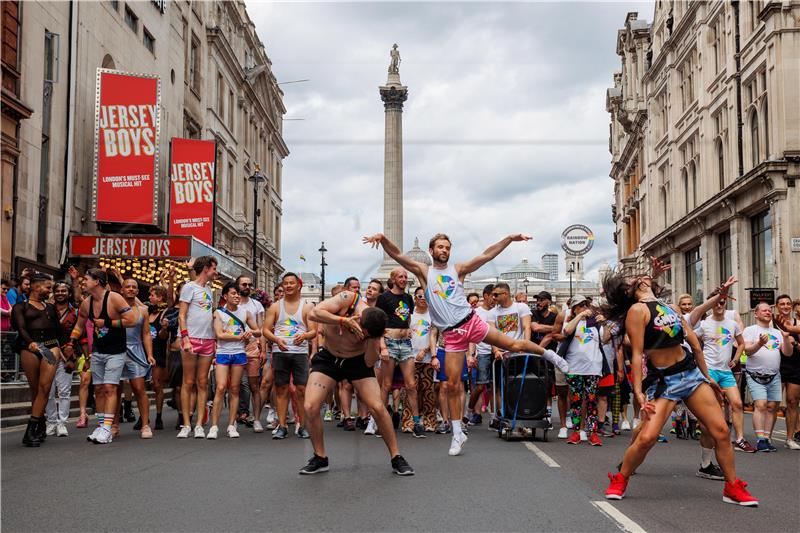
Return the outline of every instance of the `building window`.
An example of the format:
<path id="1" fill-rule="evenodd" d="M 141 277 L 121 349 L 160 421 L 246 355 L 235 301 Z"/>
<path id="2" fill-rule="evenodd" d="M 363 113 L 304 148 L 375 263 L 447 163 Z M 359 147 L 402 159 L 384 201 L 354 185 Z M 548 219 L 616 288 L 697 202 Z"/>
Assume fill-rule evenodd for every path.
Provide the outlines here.
<path id="1" fill-rule="evenodd" d="M 685 253 L 686 283 L 686 292 L 692 296 L 695 302 L 701 302 L 704 300 L 703 295 L 702 282 L 703 276 L 702 261 L 700 253 L 700 248 L 699 246 L 690 250 Z"/>
<path id="2" fill-rule="evenodd" d="M 667 187 L 663 186 L 661 190 L 661 201 L 660 210 L 662 214 L 663 227 L 666 228 L 668 222 L 667 209 L 668 204 L 667 197 Z"/>
<path id="3" fill-rule="evenodd" d="M 686 169 L 682 169 L 681 174 L 682 184 L 684 192 L 684 210 L 687 214 L 690 210 L 690 191 L 688 177 L 688 173 Z"/>
<path id="4" fill-rule="evenodd" d="M 722 13 L 715 22 L 711 30 L 712 43 L 712 59 L 714 66 L 714 74 L 719 73 L 725 65 L 724 38 L 724 13 Z"/>
<path id="5" fill-rule="evenodd" d="M 228 126 L 231 132 L 235 131 L 234 130 L 234 108 L 235 110 L 234 101 L 234 94 L 232 90 L 229 90 L 228 99 L 228 112 L 227 116 L 228 122 Z"/>
<path id="6" fill-rule="evenodd" d="M 730 231 L 726 231 L 718 235 L 719 265 L 719 278 L 720 284 L 724 283 L 733 273 L 731 252 L 732 248 Z"/>
<path id="7" fill-rule="evenodd" d="M 754 167 L 758 164 L 760 160 L 758 117 L 758 113 L 753 109 L 750 120 L 750 134 L 752 167 Z"/>
<path id="8" fill-rule="evenodd" d="M 764 138 L 765 150 L 764 154 L 767 161 L 770 157 L 769 134 L 769 128 L 768 113 L 767 100 L 765 99 L 762 107 L 762 111 L 764 126 Z"/>
<path id="9" fill-rule="evenodd" d="M 685 111 L 691 104 L 694 100 L 693 66 L 692 56 L 691 53 L 684 62 L 679 71 L 682 110 Z"/>
<path id="10" fill-rule="evenodd" d="M 235 194 L 234 196 L 235 180 L 235 170 L 233 163 L 228 163 L 227 184 L 227 202 L 228 212 L 233 215 L 234 202 Z"/>
<path id="11" fill-rule="evenodd" d="M 113 10 L 118 12 L 119 8 L 119 1 L 117 0 L 110 0 L 109 3 L 111 7 Z"/>
<path id="12" fill-rule="evenodd" d="M 125 23 L 134 33 L 138 33 L 138 27 L 139 19 L 136 15 L 127 4 L 125 7 L 124 19 Z"/>
<path id="13" fill-rule="evenodd" d="M 217 77 L 217 112 L 220 118 L 224 117 L 224 106 L 225 84 L 223 76 L 219 71 Z"/>
<path id="14" fill-rule="evenodd" d="M 718 138 L 716 144 L 717 166 L 719 184 L 720 190 L 723 190 L 725 186 L 724 163 L 724 152 L 722 138 Z"/>
<path id="15" fill-rule="evenodd" d="M 699 181 L 697 178 L 696 170 L 696 166 L 694 162 L 690 162 L 690 177 L 692 189 L 692 208 L 695 208 L 699 203 L 700 196 L 699 195 Z"/>
<path id="16" fill-rule="evenodd" d="M 189 85 L 195 93 L 199 94 L 200 90 L 200 43 L 198 38 L 192 32 L 189 60 Z"/>
<path id="17" fill-rule="evenodd" d="M 754 216 L 751 220 L 752 257 L 753 287 L 772 287 L 774 283 L 773 272 L 772 229 L 771 212 L 768 210 L 758 215 Z"/>
<path id="18" fill-rule="evenodd" d="M 150 34 L 145 27 L 143 30 L 143 44 L 151 53 L 155 55 L 155 38 Z"/>

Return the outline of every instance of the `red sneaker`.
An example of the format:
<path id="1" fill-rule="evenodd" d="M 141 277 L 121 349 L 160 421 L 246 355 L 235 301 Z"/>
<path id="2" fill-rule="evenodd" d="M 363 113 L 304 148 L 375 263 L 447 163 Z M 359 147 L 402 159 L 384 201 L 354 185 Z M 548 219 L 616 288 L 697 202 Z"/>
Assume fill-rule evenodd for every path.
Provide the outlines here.
<path id="1" fill-rule="evenodd" d="M 593 432 L 589 437 L 589 441 L 592 446 L 602 446 L 603 444 L 600 438 L 596 432 Z"/>
<path id="2" fill-rule="evenodd" d="M 568 444 L 572 444 L 576 445 L 580 443 L 580 432 L 576 431 L 572 433 L 572 435 L 567 439 L 566 443 Z"/>
<path id="3" fill-rule="evenodd" d="M 747 483 L 737 478 L 733 483 L 726 482 L 725 484 L 723 494 L 723 502 L 744 506 L 758 506 L 759 500 L 751 495 L 746 489 Z"/>
<path id="4" fill-rule="evenodd" d="M 624 477 L 621 473 L 612 474 L 608 473 L 610 483 L 605 493 L 606 499 L 616 500 L 620 500 L 624 497 L 629 479 Z"/>

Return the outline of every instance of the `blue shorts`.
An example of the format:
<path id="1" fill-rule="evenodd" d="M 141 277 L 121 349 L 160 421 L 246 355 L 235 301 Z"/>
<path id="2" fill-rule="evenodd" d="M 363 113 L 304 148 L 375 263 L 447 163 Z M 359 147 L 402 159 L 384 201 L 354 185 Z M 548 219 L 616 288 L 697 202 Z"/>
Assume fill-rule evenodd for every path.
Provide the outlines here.
<path id="1" fill-rule="evenodd" d="M 674 401 L 681 401 L 688 398 L 702 383 L 709 383 L 697 367 L 669 376 L 664 377 L 667 386 L 666 389 L 660 397 Z M 658 383 L 655 383 L 647 389 L 646 393 L 648 400 L 653 400 Z"/>
<path id="2" fill-rule="evenodd" d="M 434 382 L 443 382 L 447 381 L 447 377 L 445 371 L 445 350 L 442 348 L 438 348 L 437 351 L 436 356 L 440 363 L 440 367 L 434 377 Z M 466 356 L 464 358 L 464 364 L 462 370 L 461 381 L 467 381 L 468 377 L 467 371 Z"/>
<path id="3" fill-rule="evenodd" d="M 150 366 L 143 366 L 134 360 L 128 357 L 123 368 L 121 379 L 124 380 L 131 380 L 141 378 L 147 378 L 150 373 Z"/>
<path id="4" fill-rule="evenodd" d="M 396 339 L 384 338 L 387 348 L 389 356 L 397 362 L 401 363 L 415 357 L 415 353 L 412 347 L 411 340 L 409 339 Z"/>
<path id="5" fill-rule="evenodd" d="M 224 366 L 243 366 L 247 364 L 247 357 L 245 353 L 229 354 L 222 354 L 216 353 L 216 364 Z"/>
<path id="6" fill-rule="evenodd" d="M 780 374 L 776 374 L 770 383 L 765 385 L 758 382 L 745 372 L 747 383 L 751 396 L 754 401 L 761 400 L 765 400 L 771 402 L 780 402 L 782 398 L 781 390 L 782 386 L 781 378 Z"/>
<path id="7" fill-rule="evenodd" d="M 732 372 L 730 369 L 722 370 L 718 370 L 709 368 L 709 375 L 722 389 L 734 387 L 737 387 L 737 384 Z"/>
<path id="8" fill-rule="evenodd" d="M 94 352 L 91 359 L 91 366 L 92 380 L 95 385 L 108 384 L 119 385 L 124 367 L 125 367 L 127 356 L 125 352 L 114 354 L 107 354 Z"/>

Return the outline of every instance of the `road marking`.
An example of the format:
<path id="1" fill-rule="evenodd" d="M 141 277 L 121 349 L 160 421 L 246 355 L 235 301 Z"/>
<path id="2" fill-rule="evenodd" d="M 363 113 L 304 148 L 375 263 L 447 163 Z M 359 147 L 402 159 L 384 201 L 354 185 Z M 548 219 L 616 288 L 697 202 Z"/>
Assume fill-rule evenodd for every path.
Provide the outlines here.
<path id="1" fill-rule="evenodd" d="M 560 468 L 560 465 L 548 455 L 531 442 L 525 442 L 524 444 L 526 448 L 527 448 L 536 455 L 548 466 L 554 468 Z"/>
<path id="2" fill-rule="evenodd" d="M 600 501 L 591 501 L 592 505 L 593 505 L 604 514 L 614 521 L 621 530 L 630 533 L 647 533 L 644 529 L 612 505 L 607 501 L 602 500 Z"/>

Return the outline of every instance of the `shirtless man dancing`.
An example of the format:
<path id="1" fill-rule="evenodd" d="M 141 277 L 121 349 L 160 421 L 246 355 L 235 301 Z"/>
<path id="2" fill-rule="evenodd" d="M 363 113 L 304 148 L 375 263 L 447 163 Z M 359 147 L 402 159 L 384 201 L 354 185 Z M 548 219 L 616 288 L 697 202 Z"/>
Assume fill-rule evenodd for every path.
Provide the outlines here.
<path id="1" fill-rule="evenodd" d="M 403 476 L 414 475 L 414 471 L 398 451 L 397 441 L 390 417 L 381 400 L 381 391 L 372 369 L 379 356 L 381 340 L 386 328 L 387 316 L 381 309 L 368 307 L 358 294 L 350 291 L 344 291 L 314 307 L 309 313 L 309 319 L 321 326 L 326 344 L 314 357 L 306 391 L 304 404 L 308 428 L 314 453 L 308 464 L 300 470 L 299 474 L 315 474 L 328 471 L 329 463 L 324 444 L 321 406 L 339 381 L 349 380 L 353 385 L 359 397 L 371 411 L 390 454 L 393 473 Z"/>
<path id="2" fill-rule="evenodd" d="M 364 243 L 375 247 L 382 246 L 386 253 L 408 271 L 416 275 L 424 289 L 433 325 L 442 332 L 445 344 L 445 370 L 448 380 L 445 384 L 450 413 L 461 413 L 463 409 L 461 394 L 463 385 L 460 380 L 465 355 L 470 343 L 484 342 L 507 352 L 530 353 L 540 355 L 566 373 L 568 369 L 567 362 L 551 350 L 547 350 L 526 339 L 515 340 L 488 326 L 475 312 L 467 301 L 463 287 L 464 278 L 498 256 L 512 242 L 527 241 L 531 237 L 520 234 L 511 235 L 490 246 L 480 255 L 466 262 L 449 265 L 451 242 L 446 234 L 437 234 L 429 241 L 429 251 L 433 260 L 433 266 L 412 260 L 403 254 L 397 246 L 380 233 L 363 239 Z M 467 438 L 462 429 L 460 417 L 454 416 L 452 420 L 453 436 L 449 452 L 451 456 L 459 455 Z"/>

